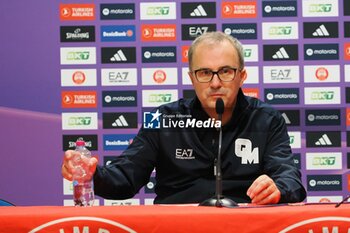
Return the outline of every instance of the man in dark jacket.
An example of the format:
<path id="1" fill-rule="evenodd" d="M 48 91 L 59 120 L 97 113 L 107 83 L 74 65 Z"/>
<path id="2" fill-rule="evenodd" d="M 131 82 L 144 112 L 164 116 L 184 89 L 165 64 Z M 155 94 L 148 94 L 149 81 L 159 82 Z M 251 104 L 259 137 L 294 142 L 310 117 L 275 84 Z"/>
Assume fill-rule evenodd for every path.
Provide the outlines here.
<path id="1" fill-rule="evenodd" d="M 107 166 L 98 166 L 95 158 L 89 161 L 90 173 L 93 176 L 96 194 L 107 199 L 124 199 L 133 197 L 149 180 L 152 170 L 156 169 L 155 203 L 169 204 L 174 203 L 199 203 L 215 195 L 214 161 L 218 151 L 218 128 L 222 122 L 223 137 L 221 150 L 222 186 L 223 195 L 237 202 L 249 202 L 257 204 L 270 204 L 302 201 L 306 195 L 301 179 L 299 170 L 294 166 L 287 129 L 283 117 L 270 106 L 257 99 L 244 96 L 241 89 L 247 75 L 244 64 L 242 44 L 234 38 L 221 32 L 210 32 L 196 38 L 189 49 L 189 75 L 197 96 L 192 99 L 182 99 L 159 107 L 150 114 L 149 124 L 144 124 L 130 146 L 117 159 Z M 62 168 L 62 175 L 71 181 L 73 168 L 70 161 L 74 151 L 66 151 Z M 215 108 L 216 101 L 220 98 L 224 101 L 224 111 L 220 123 Z"/>

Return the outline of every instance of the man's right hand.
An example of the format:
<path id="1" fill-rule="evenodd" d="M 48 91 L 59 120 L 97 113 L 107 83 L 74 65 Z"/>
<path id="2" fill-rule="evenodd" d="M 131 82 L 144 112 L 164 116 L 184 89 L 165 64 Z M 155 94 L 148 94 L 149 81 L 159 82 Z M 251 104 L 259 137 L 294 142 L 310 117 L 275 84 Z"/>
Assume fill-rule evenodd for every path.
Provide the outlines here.
<path id="1" fill-rule="evenodd" d="M 74 170 L 73 161 L 73 157 L 80 153 L 73 150 L 67 150 L 64 155 L 64 157 L 61 171 L 64 178 L 72 182 Z M 92 177 L 96 170 L 96 165 L 97 167 L 98 162 L 97 158 L 93 157 L 89 158 L 85 157 L 82 157 L 83 165 L 84 168 L 87 173 L 86 175 L 87 177 L 85 178 L 89 178 Z"/>

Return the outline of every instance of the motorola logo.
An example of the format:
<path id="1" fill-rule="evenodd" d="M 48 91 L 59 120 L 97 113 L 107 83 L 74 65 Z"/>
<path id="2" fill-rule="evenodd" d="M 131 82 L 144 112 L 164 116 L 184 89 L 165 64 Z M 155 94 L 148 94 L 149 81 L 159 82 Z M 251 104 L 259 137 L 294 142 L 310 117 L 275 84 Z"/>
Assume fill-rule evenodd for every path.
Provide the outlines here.
<path id="1" fill-rule="evenodd" d="M 183 24 L 182 27 L 182 40 L 193 40 L 197 37 L 207 32 L 214 31 L 216 31 L 216 24 Z"/>
<path id="2" fill-rule="evenodd" d="M 279 61 L 294 60 L 298 60 L 298 45 L 296 44 L 289 44 L 287 45 L 263 45 L 263 53 L 264 61 Z"/>
<path id="3" fill-rule="evenodd" d="M 308 131 L 310 132 L 306 132 L 306 147 L 312 148 L 321 147 L 340 147 L 341 145 L 341 136 L 340 131 Z"/>
<path id="4" fill-rule="evenodd" d="M 341 113 L 340 109 L 320 109 L 316 110 L 305 110 L 305 123 L 307 126 L 311 126 L 336 125 L 340 125 L 341 123 Z"/>
<path id="5" fill-rule="evenodd" d="M 270 104 L 299 104 L 299 89 L 297 88 L 292 88 L 284 89 L 286 88 L 280 89 L 276 88 L 272 88 L 270 89 L 265 89 L 265 102 L 269 103 Z"/>
<path id="6" fill-rule="evenodd" d="M 307 187 L 308 191 L 341 191 L 342 189 L 342 176 L 340 175 L 307 175 Z"/>
<path id="7" fill-rule="evenodd" d="M 263 17 L 296 17 L 297 15 L 297 1 L 264 1 L 262 2 L 263 12 Z"/>
<path id="8" fill-rule="evenodd" d="M 255 23 L 251 23 L 247 24 L 241 23 L 243 24 L 223 24 L 222 27 L 222 31 L 226 34 L 230 35 L 238 39 L 257 39 L 257 24 Z"/>
<path id="9" fill-rule="evenodd" d="M 176 47 L 142 47 L 142 62 L 145 63 L 167 63 L 176 62 Z"/>
<path id="10" fill-rule="evenodd" d="M 110 63 L 136 63 L 136 48 L 134 47 L 125 47 L 121 48 L 113 47 L 103 47 L 101 48 L 102 58 L 102 62 L 103 64 Z"/>
<path id="11" fill-rule="evenodd" d="M 137 106 L 137 91 L 102 91 L 103 107 L 132 107 Z"/>
<path id="12" fill-rule="evenodd" d="M 186 3 L 182 2 L 181 5 L 181 18 L 216 18 L 216 2 L 211 2 L 191 3 Z"/>
<path id="13" fill-rule="evenodd" d="M 337 44 L 305 44 L 304 47 L 304 59 L 307 60 L 339 60 L 339 45 Z"/>
<path id="14" fill-rule="evenodd" d="M 101 20 L 110 20 L 129 19 L 135 19 L 135 4 L 100 4 L 100 10 L 101 8 L 100 16 Z"/>
<path id="15" fill-rule="evenodd" d="M 304 38 L 337 38 L 339 37 L 338 26 L 338 22 L 304 22 L 303 24 L 303 28 Z"/>

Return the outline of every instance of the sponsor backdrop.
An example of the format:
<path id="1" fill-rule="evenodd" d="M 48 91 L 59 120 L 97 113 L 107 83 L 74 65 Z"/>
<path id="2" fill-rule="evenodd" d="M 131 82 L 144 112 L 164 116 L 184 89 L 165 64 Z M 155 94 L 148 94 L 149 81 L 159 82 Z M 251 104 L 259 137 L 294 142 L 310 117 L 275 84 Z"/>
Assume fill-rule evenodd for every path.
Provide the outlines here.
<path id="1" fill-rule="evenodd" d="M 117 2 L 80 0 L 74 1 L 56 1 L 49 8 L 46 40 L 42 45 L 50 55 L 48 59 L 39 58 L 41 70 L 49 70 L 49 76 L 45 80 L 47 87 L 38 89 L 37 80 L 39 72 L 31 72 L 26 81 L 26 87 L 41 93 L 39 100 L 23 100 L 24 105 L 11 99 L 1 100 L 4 107 L 4 128 L 14 127 L 21 130 L 22 125 L 12 121 L 12 114 L 18 117 L 18 122 L 29 122 L 28 127 L 34 125 L 31 138 L 41 138 L 42 140 L 29 140 L 28 147 L 43 148 L 44 154 L 32 149 L 31 159 L 24 159 L 20 149 L 16 150 L 17 155 L 11 158 L 12 149 L 5 150 L 5 161 L 15 169 L 17 163 L 26 162 L 19 167 L 26 175 L 26 188 L 34 182 L 36 192 L 26 196 L 24 202 L 23 187 L 11 186 L 10 191 L 2 191 L 4 196 L 25 204 L 43 204 L 72 205 L 72 184 L 60 177 L 60 168 L 63 151 L 74 148 L 76 139 L 81 136 L 87 141 L 89 149 L 99 156 L 100 163 L 108 164 L 130 144 L 143 122 L 143 113 L 156 106 L 194 95 L 188 75 L 187 54 L 189 46 L 194 38 L 208 31 L 220 30 L 241 40 L 243 44 L 248 76 L 243 89 L 246 94 L 259 98 L 273 105 L 280 110 L 287 123 L 296 164 L 302 172 L 303 182 L 308 192 L 307 202 L 339 201 L 350 192 L 350 151 L 348 147 L 350 143 L 350 84 L 350 0 L 317 0 L 259 1 L 255 0 L 235 1 L 136 1 L 132 2 L 121 0 Z M 153 204 L 155 180 L 152 176 L 150 181 L 133 199 L 120 201 L 97 198 L 96 205 L 120 205 Z M 29 48 L 34 43 L 38 51 L 44 50 L 38 42 L 27 39 L 25 43 Z M 12 89 L 1 88 L 4 98 L 11 96 Z M 37 163 L 41 161 L 45 174 L 40 173 Z M 12 77 L 11 69 L 7 68 L 4 77 Z M 25 59 L 36 60 L 39 52 Z M 12 147 L 19 141 L 7 139 Z M 39 104 L 46 100 L 51 102 L 49 106 Z M 9 55 L 8 59 L 22 59 Z M 28 172 L 31 166 L 36 172 Z"/>

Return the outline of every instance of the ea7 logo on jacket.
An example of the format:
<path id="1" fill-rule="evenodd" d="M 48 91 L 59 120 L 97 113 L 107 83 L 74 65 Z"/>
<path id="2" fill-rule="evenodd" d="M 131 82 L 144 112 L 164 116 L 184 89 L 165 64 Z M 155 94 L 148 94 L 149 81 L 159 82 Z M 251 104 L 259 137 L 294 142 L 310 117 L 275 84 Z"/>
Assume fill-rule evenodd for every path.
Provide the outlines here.
<path id="1" fill-rule="evenodd" d="M 252 148 L 252 144 L 250 140 L 248 139 L 237 138 L 235 142 L 235 153 L 237 157 L 241 157 L 241 164 L 258 164 L 259 162 L 259 149 L 258 147 Z"/>
<path id="2" fill-rule="evenodd" d="M 183 149 L 177 148 L 175 151 L 175 158 L 178 159 L 186 160 L 191 159 L 195 159 L 195 156 L 193 156 L 193 149 Z"/>

